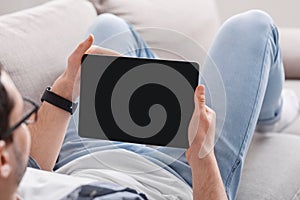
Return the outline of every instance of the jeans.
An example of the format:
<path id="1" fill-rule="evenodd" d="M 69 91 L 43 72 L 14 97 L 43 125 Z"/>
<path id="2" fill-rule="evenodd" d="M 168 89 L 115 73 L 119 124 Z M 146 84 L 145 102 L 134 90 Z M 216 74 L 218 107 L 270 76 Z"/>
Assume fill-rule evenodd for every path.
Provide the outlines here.
<path id="1" fill-rule="evenodd" d="M 222 77 L 226 94 L 226 116 L 221 134 L 214 147 L 218 165 L 227 195 L 229 199 L 235 199 L 245 159 L 257 122 L 271 124 L 276 122 L 280 116 L 282 105 L 281 92 L 284 79 L 284 74 L 280 49 L 278 42 L 278 32 L 271 18 L 264 12 L 253 10 L 235 16 L 226 21 L 220 28 L 207 54 L 217 67 Z M 90 32 L 94 34 L 95 38 L 94 44 L 117 51 L 126 56 L 153 58 L 156 57 L 130 25 L 122 19 L 111 14 L 101 14 L 90 28 Z M 186 160 L 183 149 L 160 147 L 156 149 L 150 148 L 144 145 L 121 143 L 117 143 L 119 147 L 135 152 L 159 165 L 192 186 L 191 170 Z M 109 149 L 111 143 L 107 141 L 79 138 L 76 126 L 77 119 L 73 118 L 70 123 L 55 169 L 79 157 L 92 152 Z M 209 80 L 211 62 L 206 61 L 202 76 Z M 170 158 L 178 158 L 173 162 L 165 166 Z M 114 41 L 109 38 L 121 33 Z M 218 110 L 215 111 L 218 116 Z"/>

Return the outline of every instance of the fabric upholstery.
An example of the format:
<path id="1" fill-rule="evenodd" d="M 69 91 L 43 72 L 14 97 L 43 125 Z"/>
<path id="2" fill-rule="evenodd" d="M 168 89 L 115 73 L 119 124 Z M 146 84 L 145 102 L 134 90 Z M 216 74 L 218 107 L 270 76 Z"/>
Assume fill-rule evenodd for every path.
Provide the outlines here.
<path id="1" fill-rule="evenodd" d="M 54 81 L 62 72 L 66 66 L 66 59 L 71 52 L 83 38 L 86 32 L 88 27 L 96 16 L 96 12 L 91 3 L 81 0 L 60 0 L 58 1 L 53 1 L 41 6 L 12 14 L 6 15 L 0 17 L 0 61 L 4 66 L 5 70 L 9 73 L 17 87 L 22 94 L 34 99 L 38 103 L 44 89 Z"/>
<path id="2" fill-rule="evenodd" d="M 287 133 L 300 136 L 300 116 L 298 116 L 292 124 L 287 127 L 282 131 L 285 133 Z M 294 90 L 297 95 L 299 100 L 300 98 L 300 81 L 298 80 L 286 80 L 284 86 L 284 88 Z"/>
<path id="3" fill-rule="evenodd" d="M 255 134 L 247 156 L 241 180 L 241 184 L 238 193 L 237 200 L 296 200 L 300 198 L 300 183 L 299 179 L 300 175 L 300 159 L 299 155 L 300 149 L 300 140 L 299 136 L 285 134 L 272 133 L 268 134 Z"/>
<path id="4" fill-rule="evenodd" d="M 285 69 L 286 77 L 289 78 L 300 79 L 300 53 L 299 49 L 300 43 L 300 28 L 281 28 L 279 29 L 280 41 L 282 52 Z"/>

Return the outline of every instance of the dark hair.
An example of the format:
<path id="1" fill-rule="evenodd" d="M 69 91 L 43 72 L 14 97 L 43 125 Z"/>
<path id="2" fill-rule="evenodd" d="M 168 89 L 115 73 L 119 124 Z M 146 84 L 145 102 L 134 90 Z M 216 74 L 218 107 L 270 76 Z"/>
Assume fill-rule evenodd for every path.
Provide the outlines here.
<path id="1" fill-rule="evenodd" d="M 3 67 L 1 63 L 0 64 L 0 139 L 2 139 L 8 142 L 12 142 L 12 135 L 11 135 L 7 138 L 2 138 L 4 133 L 8 130 L 9 126 L 9 117 L 11 112 L 13 108 L 13 102 L 9 96 L 4 86 L 1 82 L 1 74 L 3 70 Z"/>

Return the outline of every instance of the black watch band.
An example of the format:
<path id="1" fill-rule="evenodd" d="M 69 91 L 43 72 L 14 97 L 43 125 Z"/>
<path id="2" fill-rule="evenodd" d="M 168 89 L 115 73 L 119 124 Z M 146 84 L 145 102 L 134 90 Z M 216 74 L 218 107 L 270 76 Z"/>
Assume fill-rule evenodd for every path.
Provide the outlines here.
<path id="1" fill-rule="evenodd" d="M 75 111 L 77 107 L 78 103 L 73 103 L 73 102 L 66 99 L 56 94 L 51 91 L 51 87 L 47 87 L 44 93 L 41 98 L 42 103 L 44 101 L 45 101 L 68 112 L 72 115 Z"/>

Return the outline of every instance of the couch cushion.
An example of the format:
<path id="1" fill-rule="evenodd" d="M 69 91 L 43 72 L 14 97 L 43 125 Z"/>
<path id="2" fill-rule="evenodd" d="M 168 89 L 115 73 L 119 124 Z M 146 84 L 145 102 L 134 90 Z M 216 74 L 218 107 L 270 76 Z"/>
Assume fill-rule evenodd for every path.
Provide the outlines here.
<path id="1" fill-rule="evenodd" d="M 154 48 L 154 52 L 161 58 L 191 59 L 196 61 L 200 53 L 194 52 L 196 48 L 188 48 L 190 43 L 196 42 L 205 49 L 208 49 L 213 37 L 219 26 L 219 19 L 216 8 L 215 1 L 209 0 L 200 0 L 202 1 L 188 0 L 183 1 L 181 0 L 164 1 L 158 0 L 133 0 L 129 1 L 119 0 L 93 0 L 91 1 L 96 2 L 99 13 L 103 13 L 106 12 L 115 14 L 129 21 L 137 30 L 146 41 L 150 47 Z"/>
<path id="2" fill-rule="evenodd" d="M 293 123 L 283 130 L 284 133 L 288 133 L 300 136 L 300 113 Z M 294 90 L 299 99 L 300 101 L 300 80 L 286 80 L 284 84 L 284 88 L 293 90 L 293 92 Z"/>
<path id="3" fill-rule="evenodd" d="M 300 42 L 300 28 L 280 28 L 279 31 L 280 41 L 285 69 L 286 77 L 291 78 L 295 78 L 300 79 L 300 52 L 298 48 L 299 48 Z"/>
<path id="4" fill-rule="evenodd" d="M 300 175 L 300 158 L 299 154 L 300 150 L 300 137 L 287 134 L 269 133 L 271 134 L 255 134 L 247 156 L 239 189 L 237 199 L 242 200 L 250 200 L 254 199 L 265 200 L 295 200 L 300 198 L 300 183 L 299 179 Z"/>
<path id="5" fill-rule="evenodd" d="M 45 87 L 52 83 L 57 76 L 62 72 L 66 65 L 66 59 L 71 52 L 82 39 L 86 32 L 88 27 L 96 16 L 96 12 L 92 5 L 87 1 L 69 0 L 56 0 L 38 7 L 0 17 L 0 61 L 4 66 L 5 70 L 10 74 L 14 82 L 22 95 L 26 95 L 38 102 L 41 94 Z"/>

